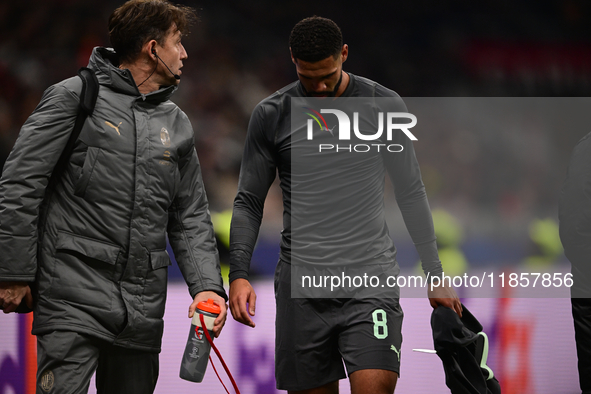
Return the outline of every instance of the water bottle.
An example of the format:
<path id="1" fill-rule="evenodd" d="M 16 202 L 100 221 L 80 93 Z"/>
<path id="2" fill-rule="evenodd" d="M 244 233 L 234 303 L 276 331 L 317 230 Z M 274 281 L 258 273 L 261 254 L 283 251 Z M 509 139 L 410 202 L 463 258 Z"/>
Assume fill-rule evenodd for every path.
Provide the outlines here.
<path id="1" fill-rule="evenodd" d="M 205 327 L 208 331 L 212 340 L 214 336 L 213 331 L 214 321 L 221 311 L 219 306 L 215 305 L 212 299 L 208 299 L 207 302 L 202 301 L 198 304 L 191 322 L 191 327 L 182 360 L 180 370 L 180 378 L 194 382 L 202 382 L 208 362 L 211 345 L 209 343 L 201 325 L 199 316 L 201 313 L 204 317 Z"/>

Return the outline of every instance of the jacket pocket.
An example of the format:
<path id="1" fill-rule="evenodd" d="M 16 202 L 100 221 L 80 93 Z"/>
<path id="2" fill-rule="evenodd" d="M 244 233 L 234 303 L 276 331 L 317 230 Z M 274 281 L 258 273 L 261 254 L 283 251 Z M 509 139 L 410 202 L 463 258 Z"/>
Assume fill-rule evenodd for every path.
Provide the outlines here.
<path id="1" fill-rule="evenodd" d="M 101 149 L 97 147 L 88 147 L 81 173 L 76 183 L 75 187 L 74 194 L 79 197 L 84 197 L 89 183 L 95 168 L 97 162 L 100 155 Z"/>
<path id="2" fill-rule="evenodd" d="M 151 269 L 147 274 L 143 297 L 145 311 L 145 316 L 149 318 L 154 318 L 161 319 L 164 314 L 166 300 L 168 271 L 167 267 L 172 264 L 166 249 L 159 251 L 150 251 L 150 265 Z"/>
<path id="3" fill-rule="evenodd" d="M 165 250 L 161 250 L 163 251 L 154 251 L 150 252 L 150 263 L 152 270 L 154 270 L 171 265 L 171 261 L 167 251 Z"/>
<path id="4" fill-rule="evenodd" d="M 51 298 L 75 305 L 89 313 L 94 315 L 93 310 L 98 309 L 112 311 L 113 297 L 118 297 L 114 278 L 117 264 L 120 254 L 120 247 L 100 241 L 72 234 L 59 232 L 57 240 L 50 292 Z"/>
<path id="5" fill-rule="evenodd" d="M 89 238 L 61 232 L 58 235 L 56 247 L 56 251 L 71 251 L 89 258 L 93 260 L 97 260 L 112 265 L 116 265 L 120 251 L 120 247 L 100 241 Z"/>

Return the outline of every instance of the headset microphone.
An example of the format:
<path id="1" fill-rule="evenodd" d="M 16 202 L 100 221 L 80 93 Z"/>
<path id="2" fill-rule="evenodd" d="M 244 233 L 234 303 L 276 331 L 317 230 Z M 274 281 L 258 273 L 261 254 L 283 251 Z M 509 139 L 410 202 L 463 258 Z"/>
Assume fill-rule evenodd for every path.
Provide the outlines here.
<path id="1" fill-rule="evenodd" d="M 163 64 L 173 76 L 176 80 L 180 80 L 180 75 L 174 73 L 166 64 L 157 54 L 155 50 L 156 49 L 152 49 L 152 53 L 156 56 L 158 60 L 162 62 Z"/>

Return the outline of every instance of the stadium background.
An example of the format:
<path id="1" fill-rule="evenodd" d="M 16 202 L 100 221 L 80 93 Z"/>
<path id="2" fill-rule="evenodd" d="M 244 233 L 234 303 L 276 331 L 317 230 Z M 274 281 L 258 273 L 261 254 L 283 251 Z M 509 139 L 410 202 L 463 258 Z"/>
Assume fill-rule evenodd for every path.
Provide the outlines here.
<path id="1" fill-rule="evenodd" d="M 196 132 L 196 142 L 223 258 L 229 214 L 235 193 L 243 142 L 250 113 L 258 101 L 296 78 L 287 47 L 288 32 L 299 19 L 315 14 L 333 18 L 340 26 L 351 52 L 344 69 L 377 81 L 407 97 L 587 97 L 591 91 L 591 4 L 583 0 L 498 1 L 493 3 L 458 1 L 451 3 L 423 0 L 411 2 L 298 1 L 280 3 L 261 0 L 246 2 L 184 1 L 199 9 L 200 21 L 184 41 L 189 57 L 184 63 L 182 83 L 173 100 L 189 115 Z M 437 210 L 438 234 L 451 264 L 460 264 L 459 270 L 523 269 L 569 269 L 556 238 L 557 199 L 572 147 L 588 130 L 588 123 L 562 128 L 560 123 L 529 122 L 514 129 L 475 133 L 463 129 L 443 126 L 421 136 L 415 145 L 432 207 Z M 110 13 L 122 1 L 28 0 L 19 2 L 2 0 L 0 4 L 0 163 L 5 161 L 22 125 L 48 86 L 72 75 L 86 63 L 92 47 L 109 44 L 105 25 Z M 497 333 L 491 362 L 504 386 L 504 393 L 576 393 L 576 363 L 568 299 L 514 301 L 520 306 L 510 309 L 511 302 L 497 298 L 490 302 L 465 300 L 473 312 Z M 26 393 L 32 371 L 31 342 L 25 335 L 28 317 L 0 317 L 0 331 L 7 333 L 0 342 L 0 394 Z M 260 308 L 258 319 L 265 323 L 248 333 L 229 319 L 226 340 L 222 335 L 219 342 L 266 337 L 265 347 L 247 347 L 241 356 L 231 356 L 234 369 L 243 368 L 250 392 L 272 392 L 272 375 L 240 367 L 272 359 L 273 308 Z M 275 186 L 266 201 L 264 224 L 251 269 L 262 292 L 267 294 L 278 251 L 279 231 L 281 227 L 281 195 Z M 415 270 L 417 258 L 398 216 L 390 187 L 386 202 L 390 209 L 391 231 L 399 251 L 399 262 L 408 273 Z M 179 294 L 180 310 L 173 318 L 171 305 L 167 312 L 164 363 L 177 370 L 182 348 L 166 349 L 167 339 L 178 326 L 187 331 L 184 310 L 189 301 Z M 399 388 L 401 392 L 426 392 L 409 387 L 410 369 L 439 369 L 433 373 L 442 384 L 441 363 L 411 363 L 409 350 Z M 555 349 L 548 357 L 518 356 L 524 349 Z M 426 326 L 427 342 L 419 347 L 429 347 L 428 309 L 415 308 L 423 313 L 416 321 Z M 184 286 L 175 266 L 171 270 L 171 293 Z M 409 309 L 419 300 L 410 300 L 406 312 L 406 330 L 415 320 Z M 539 383 L 548 373 L 564 390 Z M 211 391 L 188 385 L 187 392 L 218 392 L 218 385 Z M 164 375 L 157 392 L 169 392 Z M 548 313 L 554 317 L 547 325 Z"/>

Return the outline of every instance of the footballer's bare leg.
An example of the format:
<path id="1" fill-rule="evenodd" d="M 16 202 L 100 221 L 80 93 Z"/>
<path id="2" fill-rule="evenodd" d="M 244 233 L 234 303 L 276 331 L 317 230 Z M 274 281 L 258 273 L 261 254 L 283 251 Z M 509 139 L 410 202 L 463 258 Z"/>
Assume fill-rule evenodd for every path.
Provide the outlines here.
<path id="1" fill-rule="evenodd" d="M 351 394 L 393 394 L 396 386 L 398 375 L 396 372 L 378 369 L 365 369 L 356 371 L 350 374 Z"/>
<path id="2" fill-rule="evenodd" d="M 338 394 L 339 392 L 339 383 L 340 382 L 336 381 L 327 384 L 323 386 L 311 389 L 304 390 L 298 391 L 288 391 L 288 394 Z"/>

